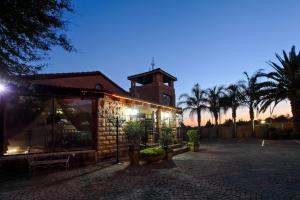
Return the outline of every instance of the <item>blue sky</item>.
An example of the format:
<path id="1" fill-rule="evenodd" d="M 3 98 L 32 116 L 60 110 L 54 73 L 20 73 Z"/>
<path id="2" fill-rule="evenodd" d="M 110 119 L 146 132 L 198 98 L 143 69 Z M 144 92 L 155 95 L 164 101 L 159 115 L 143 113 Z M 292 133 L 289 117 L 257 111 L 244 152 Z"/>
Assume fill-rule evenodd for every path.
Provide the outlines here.
<path id="1" fill-rule="evenodd" d="M 243 78 L 242 71 L 251 73 L 260 68 L 270 69 L 266 63 L 270 59 L 275 61 L 275 52 L 281 53 L 282 49 L 289 50 L 292 45 L 300 46 L 300 11 L 300 1 L 294 0 L 254 0 L 250 1 L 242 0 L 154 0 L 124 0 L 120 1 L 112 0 L 103 1 L 99 0 L 93 0 L 86 1 L 74 0 L 75 14 L 69 14 L 65 17 L 70 21 L 67 34 L 78 51 L 70 54 L 56 47 L 51 54 L 47 67 L 43 72 L 50 73 L 55 72 L 88 71 L 100 70 L 125 89 L 131 86 L 126 76 L 149 70 L 153 55 L 157 66 L 167 71 L 178 78 L 178 82 L 175 84 L 177 96 L 184 92 L 189 92 L 194 83 L 198 82 L 203 88 L 235 82 Z"/>

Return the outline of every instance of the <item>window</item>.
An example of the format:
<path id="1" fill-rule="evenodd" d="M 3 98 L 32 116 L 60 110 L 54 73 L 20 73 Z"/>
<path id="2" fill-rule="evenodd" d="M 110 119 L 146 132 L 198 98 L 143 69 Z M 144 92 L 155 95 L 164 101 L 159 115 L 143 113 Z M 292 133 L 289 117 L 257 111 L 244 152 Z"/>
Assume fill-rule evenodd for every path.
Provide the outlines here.
<path id="1" fill-rule="evenodd" d="M 84 100 L 73 98 L 68 99 L 64 98 L 65 99 L 58 99 L 55 101 L 56 105 L 55 104 L 56 109 L 55 122 L 55 132 L 54 145 L 57 151 L 62 151 L 65 149 L 76 149 L 87 148 L 92 146 L 92 104 L 91 100 L 86 99 Z"/>
<path id="2" fill-rule="evenodd" d="M 163 105 L 171 106 L 169 105 L 171 105 L 171 101 L 172 99 L 170 95 L 164 94 L 163 95 Z"/>
<path id="3" fill-rule="evenodd" d="M 33 97 L 21 96 L 19 97 L 10 97 L 9 101 L 7 101 L 6 112 L 6 139 L 4 142 L 5 147 L 4 152 L 8 155 L 15 154 L 38 153 L 46 152 L 49 146 L 49 141 L 51 137 L 52 133 L 52 127 L 51 123 L 52 115 L 51 98 L 41 98 Z"/>
<path id="4" fill-rule="evenodd" d="M 101 83 L 97 83 L 95 87 L 95 89 L 99 90 L 103 89 L 103 85 Z"/>
<path id="5" fill-rule="evenodd" d="M 25 96 L 21 96 L 19 97 L 13 97 L 8 101 L 6 117 L 6 130 L 5 155 L 34 153 L 57 152 L 61 151 L 83 149 L 92 149 L 92 99 L 68 98 L 33 97 Z"/>

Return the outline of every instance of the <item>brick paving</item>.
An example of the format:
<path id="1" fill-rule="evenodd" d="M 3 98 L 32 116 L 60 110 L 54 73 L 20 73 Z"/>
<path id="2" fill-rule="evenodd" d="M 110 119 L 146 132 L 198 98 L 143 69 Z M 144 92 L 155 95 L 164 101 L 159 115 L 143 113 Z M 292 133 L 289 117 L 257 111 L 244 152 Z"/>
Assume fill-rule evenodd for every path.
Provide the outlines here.
<path id="1" fill-rule="evenodd" d="M 26 175 L 11 177 L 1 174 L 0 179 L 0 199 L 10 200 L 21 199 L 27 200 L 32 199 L 75 199 L 150 199 L 246 199 L 300 199 L 300 145 L 293 141 L 266 141 L 265 146 L 261 147 L 260 140 L 242 141 L 227 141 L 202 142 L 198 153 L 189 152 L 175 156 L 173 160 L 140 167 L 131 167 L 126 163 L 119 165 L 99 164 L 71 170 L 42 175 L 38 174 L 30 178 Z"/>

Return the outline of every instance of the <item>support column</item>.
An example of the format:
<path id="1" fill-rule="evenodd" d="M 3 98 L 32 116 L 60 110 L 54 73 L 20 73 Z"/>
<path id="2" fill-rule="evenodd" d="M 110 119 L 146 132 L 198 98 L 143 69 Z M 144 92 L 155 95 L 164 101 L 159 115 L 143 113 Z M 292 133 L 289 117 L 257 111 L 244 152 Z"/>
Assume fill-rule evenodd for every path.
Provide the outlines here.
<path id="1" fill-rule="evenodd" d="M 159 133 L 160 135 L 161 121 L 161 108 L 158 107 L 157 111 L 156 112 L 156 133 Z M 155 142 L 157 142 L 156 140 Z"/>
<path id="2" fill-rule="evenodd" d="M 0 156 L 4 155 L 4 154 L 6 151 L 6 135 L 5 130 L 6 132 L 5 123 L 6 125 L 5 119 L 6 113 L 4 97 L 2 96 L 0 96 Z"/>
<path id="3" fill-rule="evenodd" d="M 98 98 L 92 100 L 92 111 L 93 121 L 92 119 L 93 123 L 92 127 L 93 129 L 93 147 L 97 152 L 98 148 L 98 128 L 99 124 L 98 115 L 99 115 L 98 110 Z"/>

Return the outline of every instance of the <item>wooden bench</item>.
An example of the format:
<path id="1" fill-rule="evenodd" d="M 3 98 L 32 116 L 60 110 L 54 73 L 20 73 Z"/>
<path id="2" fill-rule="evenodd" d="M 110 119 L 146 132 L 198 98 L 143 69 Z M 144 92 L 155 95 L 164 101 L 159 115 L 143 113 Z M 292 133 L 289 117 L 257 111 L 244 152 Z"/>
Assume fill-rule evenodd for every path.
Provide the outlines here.
<path id="1" fill-rule="evenodd" d="M 45 168 L 48 167 L 61 166 L 65 168 L 66 171 L 67 169 L 68 171 L 69 167 L 70 154 L 65 154 L 57 155 L 53 154 L 49 153 L 51 154 L 35 155 L 31 155 L 27 156 L 28 168 L 30 173 L 35 169 L 41 167 Z"/>
<path id="2" fill-rule="evenodd" d="M 94 150 L 79 150 L 79 151 L 59 152 L 53 153 L 49 153 L 37 154 L 27 155 L 26 158 L 28 165 L 29 172 L 31 172 L 35 169 L 39 167 L 44 167 L 44 168 L 48 167 L 61 166 L 65 168 L 67 170 L 69 169 L 69 165 L 70 157 L 75 157 L 76 155 L 80 155 L 82 156 L 88 154 L 94 154 L 94 158 L 96 163 L 97 161 L 97 152 Z"/>

